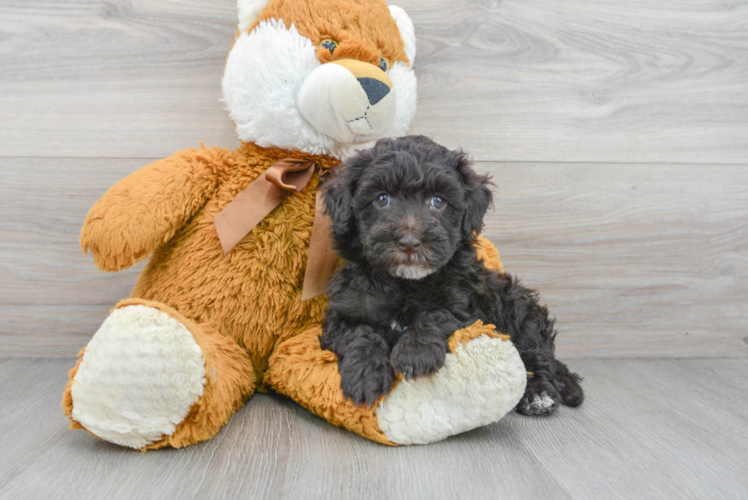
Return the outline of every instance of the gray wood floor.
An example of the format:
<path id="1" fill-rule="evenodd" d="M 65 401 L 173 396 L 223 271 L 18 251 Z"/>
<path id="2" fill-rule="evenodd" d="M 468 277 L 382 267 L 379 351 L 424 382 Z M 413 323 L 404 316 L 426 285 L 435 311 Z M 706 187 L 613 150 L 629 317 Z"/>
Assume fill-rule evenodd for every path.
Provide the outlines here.
<path id="1" fill-rule="evenodd" d="M 286 399 L 277 396 L 255 395 L 214 440 L 184 450 L 162 450 L 143 454 L 102 442 L 82 431 L 70 431 L 58 405 L 70 359 L 6 359 L 0 362 L 0 386 L 2 390 L 0 449 L 0 498 L 97 498 L 289 498 L 371 499 L 514 498 L 748 498 L 748 360 L 576 360 L 571 366 L 587 377 L 584 383 L 588 399 L 580 409 L 563 408 L 551 418 L 532 418 L 511 414 L 498 423 L 433 445 L 395 448 L 381 446 L 334 427 Z"/>

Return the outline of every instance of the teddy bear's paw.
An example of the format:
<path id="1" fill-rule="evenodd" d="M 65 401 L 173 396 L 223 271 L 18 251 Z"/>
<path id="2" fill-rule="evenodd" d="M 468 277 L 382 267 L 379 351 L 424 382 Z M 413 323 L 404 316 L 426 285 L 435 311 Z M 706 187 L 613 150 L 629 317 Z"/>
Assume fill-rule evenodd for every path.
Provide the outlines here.
<path id="1" fill-rule="evenodd" d="M 424 444 L 434 442 L 499 420 L 515 407 L 524 393 L 527 381 L 525 367 L 514 345 L 508 340 L 482 335 L 459 345 L 453 353 L 448 353 L 443 367 L 433 375 L 409 380 L 401 380 L 392 392 L 386 396 L 376 410 L 377 420 L 380 428 L 390 441 L 397 444 Z"/>
<path id="2" fill-rule="evenodd" d="M 204 390 L 206 370 L 200 348 L 187 328 L 169 315 L 155 308 L 142 305 L 132 305 L 115 309 L 98 330 L 87 347 L 71 388 L 73 404 L 72 417 L 94 435 L 117 444 L 134 448 L 141 448 L 173 433 L 176 427 L 187 415 Z"/>

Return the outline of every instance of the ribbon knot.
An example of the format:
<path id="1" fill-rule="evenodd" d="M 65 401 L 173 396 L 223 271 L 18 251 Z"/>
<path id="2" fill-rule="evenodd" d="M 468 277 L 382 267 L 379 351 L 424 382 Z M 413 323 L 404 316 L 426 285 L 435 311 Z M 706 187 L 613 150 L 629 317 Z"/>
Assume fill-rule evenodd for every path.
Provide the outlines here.
<path id="1" fill-rule="evenodd" d="M 315 162 L 292 158 L 286 158 L 275 163 L 254 181 L 216 216 L 213 221 L 225 256 L 268 215 L 275 209 L 288 194 L 302 191 L 311 179 L 317 166 Z M 308 300 L 323 293 L 327 282 L 335 267 L 337 255 L 332 246 L 329 230 L 329 221 L 324 214 L 324 204 L 318 191 L 316 198 L 315 213 L 302 293 L 302 300 Z"/>
<path id="2" fill-rule="evenodd" d="M 303 190 L 311 178 L 317 166 L 314 162 L 291 158 L 286 158 L 275 163 L 263 173 L 265 179 L 284 191 L 289 192 L 299 192 Z"/>

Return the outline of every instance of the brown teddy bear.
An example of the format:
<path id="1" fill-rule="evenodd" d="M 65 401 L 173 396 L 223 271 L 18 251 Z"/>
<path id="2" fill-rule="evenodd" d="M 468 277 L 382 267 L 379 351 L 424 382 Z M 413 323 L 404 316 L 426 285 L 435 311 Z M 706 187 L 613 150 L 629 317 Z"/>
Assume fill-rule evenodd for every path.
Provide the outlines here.
<path id="1" fill-rule="evenodd" d="M 431 376 L 401 381 L 372 407 L 357 406 L 343 398 L 335 355 L 321 349 L 318 341 L 327 298 L 319 293 L 330 270 L 325 224 L 315 196 L 320 180 L 346 156 L 382 137 L 404 135 L 413 117 L 417 97 L 414 71 L 415 37 L 411 21 L 403 10 L 376 0 L 239 0 L 239 27 L 223 78 L 223 96 L 242 142 L 238 150 L 204 149 L 185 150 L 138 170 L 112 187 L 91 209 L 82 230 L 81 244 L 102 270 L 115 272 L 152 255 L 129 298 L 118 303 L 81 354 L 65 390 L 63 406 L 73 425 L 113 443 L 139 449 L 186 446 L 212 437 L 254 391 L 274 390 L 288 396 L 325 419 L 375 441 L 390 445 L 432 442 L 498 420 L 518 403 L 527 382 L 524 368 L 515 347 L 491 326 L 478 323 L 453 335 L 445 367 Z M 480 255 L 489 265 L 500 267 L 497 251 L 485 240 L 480 240 Z"/>

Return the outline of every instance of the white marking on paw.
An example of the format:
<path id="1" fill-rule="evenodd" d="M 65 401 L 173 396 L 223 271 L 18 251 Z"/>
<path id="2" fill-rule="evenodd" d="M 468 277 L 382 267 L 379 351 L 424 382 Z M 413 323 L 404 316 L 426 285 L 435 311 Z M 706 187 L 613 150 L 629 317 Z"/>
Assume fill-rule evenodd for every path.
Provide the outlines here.
<path id="1" fill-rule="evenodd" d="M 549 394 L 544 392 L 540 395 L 536 394 L 533 395 L 532 400 L 525 400 L 523 403 L 523 410 L 528 413 L 535 414 L 541 414 L 549 412 L 555 406 L 555 401 Z"/>
<path id="2" fill-rule="evenodd" d="M 117 308 L 105 321 L 89 343 L 72 386 L 73 418 L 98 437 L 123 446 L 139 448 L 160 440 L 164 435 L 171 435 L 203 393 L 206 371 L 200 348 L 187 328 L 169 315 L 155 308 L 139 305 Z"/>
<path id="3" fill-rule="evenodd" d="M 401 325 L 397 320 L 393 320 L 391 324 L 391 330 L 397 334 L 401 334 L 405 332 L 408 328 L 404 326 Z"/>

